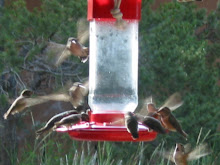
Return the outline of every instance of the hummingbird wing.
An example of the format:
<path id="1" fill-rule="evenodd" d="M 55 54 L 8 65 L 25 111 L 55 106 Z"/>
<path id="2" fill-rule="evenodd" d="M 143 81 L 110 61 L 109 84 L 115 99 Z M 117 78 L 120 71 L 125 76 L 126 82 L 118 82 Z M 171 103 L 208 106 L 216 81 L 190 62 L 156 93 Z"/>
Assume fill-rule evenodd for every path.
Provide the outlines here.
<path id="1" fill-rule="evenodd" d="M 5 120 L 9 117 L 8 116 L 12 114 L 13 115 L 16 113 L 18 113 L 22 111 L 27 107 L 26 100 L 26 99 L 22 97 L 18 97 L 12 104 L 5 114 L 3 115 L 5 116 L 3 116 Z"/>
<path id="2" fill-rule="evenodd" d="M 71 53 L 67 46 L 66 46 L 62 53 L 61 54 L 56 62 L 56 66 L 58 66 L 64 61 L 71 55 Z"/>
<path id="3" fill-rule="evenodd" d="M 151 113 L 157 112 L 157 110 L 154 105 L 155 105 L 153 99 L 151 95 L 150 97 L 146 98 L 143 102 L 143 106 L 142 107 L 139 111 L 138 113 L 142 115 L 144 115 L 144 116 L 149 114 L 150 111 L 150 113 L 153 112 Z"/>
<path id="4" fill-rule="evenodd" d="M 52 94 L 50 95 L 44 96 L 40 96 L 33 98 L 25 98 L 26 107 L 29 107 L 34 106 L 40 104 L 42 104 L 49 101 L 60 101 L 69 102 L 69 96 L 64 94 Z"/>
<path id="5" fill-rule="evenodd" d="M 189 160 L 195 160 L 207 155 L 211 153 L 211 152 L 208 148 L 208 147 L 207 143 L 203 143 L 205 144 L 201 144 L 199 145 L 193 150 L 188 154 L 187 160 L 191 161 Z"/>
<path id="6" fill-rule="evenodd" d="M 164 151 L 162 154 L 163 157 L 173 162 L 175 162 L 173 156 L 173 154 L 175 150 L 173 147 L 170 151 Z"/>
<path id="7" fill-rule="evenodd" d="M 190 153 L 192 151 L 191 146 L 191 144 L 187 143 L 188 144 L 184 145 L 184 149 L 186 154 Z"/>
<path id="8" fill-rule="evenodd" d="M 164 105 L 160 106 L 163 107 L 170 107 L 168 108 L 172 111 L 176 109 L 182 105 L 183 103 L 182 98 L 180 94 L 180 93 L 177 92 L 173 94 L 165 101 Z"/>
<path id="9" fill-rule="evenodd" d="M 66 94 L 52 94 L 44 96 L 39 96 L 38 99 L 46 101 L 60 101 L 69 102 L 70 100 L 70 96 Z"/>
<path id="10" fill-rule="evenodd" d="M 77 38 L 80 43 L 83 44 L 89 39 L 89 24 L 86 18 L 80 18 L 77 22 Z"/>
<path id="11" fill-rule="evenodd" d="M 63 44 L 59 44 L 54 42 L 48 42 L 45 49 L 44 48 L 43 55 L 46 56 L 48 59 L 49 63 L 53 64 L 56 63 L 56 62 L 59 58 L 66 47 L 67 46 Z"/>

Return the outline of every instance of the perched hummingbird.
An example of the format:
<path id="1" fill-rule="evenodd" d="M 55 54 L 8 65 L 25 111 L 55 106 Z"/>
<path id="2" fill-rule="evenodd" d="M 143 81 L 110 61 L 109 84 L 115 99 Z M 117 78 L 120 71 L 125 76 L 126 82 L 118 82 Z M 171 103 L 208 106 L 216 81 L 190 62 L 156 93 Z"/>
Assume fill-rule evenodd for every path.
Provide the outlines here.
<path id="1" fill-rule="evenodd" d="M 77 22 L 77 38 L 72 37 L 68 38 L 66 46 L 64 50 L 58 59 L 56 63 L 56 66 L 60 65 L 63 61 L 71 55 L 73 55 L 79 58 L 80 58 L 81 62 L 85 63 L 88 59 L 89 55 L 89 48 L 82 45 L 84 43 L 88 40 L 89 36 L 89 27 L 88 23 L 86 19 L 79 19 Z"/>
<path id="2" fill-rule="evenodd" d="M 187 136 L 189 136 L 182 130 L 181 126 L 174 116 L 171 111 L 168 107 L 161 107 L 158 111 L 157 113 L 162 117 L 160 118 L 162 123 L 164 127 L 170 131 L 177 132 L 184 136 L 187 140 Z"/>
<path id="3" fill-rule="evenodd" d="M 177 0 L 177 2 L 189 2 L 198 1 L 202 2 L 204 0 Z"/>
<path id="4" fill-rule="evenodd" d="M 138 114 L 136 115 L 138 120 L 139 121 L 144 125 L 157 132 L 162 134 L 166 134 L 166 132 L 165 128 L 164 128 L 159 120 L 153 117 L 149 116 L 143 116 Z"/>
<path id="5" fill-rule="evenodd" d="M 45 126 L 40 129 L 36 131 L 36 135 L 37 135 L 36 137 L 37 139 L 44 134 L 46 134 L 52 131 L 53 131 L 53 126 L 54 128 L 55 122 L 57 122 L 61 120 L 61 119 L 67 116 L 74 114 L 78 114 L 79 113 L 75 110 L 69 110 L 71 111 L 66 111 L 58 114 L 54 116 L 47 122 Z"/>
<path id="6" fill-rule="evenodd" d="M 163 156 L 168 159 L 169 159 L 177 165 L 188 165 L 188 161 L 195 160 L 207 155 L 211 153 L 211 152 L 208 148 L 207 144 L 201 144 L 194 148 L 193 150 L 191 149 L 189 144 L 185 145 L 184 145 L 177 143 L 175 147 L 174 151 L 167 152 L 163 153 Z"/>
<path id="7" fill-rule="evenodd" d="M 125 115 L 125 125 L 127 129 L 128 132 L 131 133 L 133 139 L 137 139 L 139 137 L 138 132 L 138 124 L 137 117 L 131 112 L 127 112 Z"/>
<path id="8" fill-rule="evenodd" d="M 39 97 L 33 98 L 31 98 L 31 97 L 33 93 L 31 90 L 26 89 L 22 91 L 20 95 L 12 104 L 8 110 L 4 115 L 4 119 L 7 119 L 9 115 L 13 115 L 17 113 L 22 112 L 25 108 L 39 104 L 40 104 L 47 101 L 48 100 L 45 100 Z"/>
<path id="9" fill-rule="evenodd" d="M 80 113 L 82 114 L 73 114 L 65 117 L 60 120 L 61 121 L 55 122 L 54 130 L 55 129 L 58 127 L 62 125 L 63 126 L 67 126 L 65 127 L 71 126 L 80 122 L 81 121 L 89 121 L 89 115 L 85 113 Z"/>

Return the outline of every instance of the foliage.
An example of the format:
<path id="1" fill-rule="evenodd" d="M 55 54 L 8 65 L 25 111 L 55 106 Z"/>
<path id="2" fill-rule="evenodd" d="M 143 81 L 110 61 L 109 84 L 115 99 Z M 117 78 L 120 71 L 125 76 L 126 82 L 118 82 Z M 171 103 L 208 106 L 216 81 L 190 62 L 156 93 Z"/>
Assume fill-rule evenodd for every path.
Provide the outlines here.
<path id="1" fill-rule="evenodd" d="M 215 34 L 217 37 L 219 23 L 217 11 L 207 18 L 205 9 L 196 9 L 196 6 L 190 3 L 166 3 L 154 12 L 147 7 L 143 6 L 143 15 L 144 15 L 146 9 L 147 16 L 143 16 L 140 25 L 140 43 L 139 86 L 139 93 L 140 99 L 152 95 L 156 100 L 157 106 L 162 105 L 162 103 L 168 96 L 177 91 L 183 94 L 184 105 L 173 113 L 180 121 L 183 126 L 183 128 L 190 136 L 188 140 L 194 144 L 201 127 L 206 131 L 212 130 L 210 134 L 213 134 L 208 140 L 215 150 L 217 150 L 217 145 L 214 145 L 219 137 L 215 132 L 218 124 L 217 119 L 219 116 L 219 108 L 220 104 L 219 95 L 219 86 L 216 85 L 219 78 L 219 69 L 208 62 L 207 58 L 207 54 L 211 52 L 214 53 L 213 60 L 220 56 L 218 54 L 219 42 L 209 46 L 207 38 L 204 37 L 211 32 L 210 30 L 214 28 Z M 181 142 L 183 141 L 172 133 L 167 139 L 168 146 L 172 144 L 174 139 Z M 208 28 L 198 37 L 195 32 L 199 27 L 208 24 Z"/>
<path id="2" fill-rule="evenodd" d="M 85 164 L 92 165 L 96 164 L 101 165 L 108 165 L 112 164 L 123 165 L 123 164 L 130 165 L 148 165 L 152 164 L 159 165 L 164 165 L 171 164 L 169 160 L 165 159 L 162 155 L 163 151 L 168 151 L 172 148 L 166 148 L 166 142 L 162 141 L 156 146 L 152 148 L 148 144 L 144 142 L 136 143 L 125 142 L 121 143 L 107 142 L 78 142 L 70 140 L 66 135 L 60 135 L 59 137 L 56 135 L 52 135 L 43 143 L 37 147 L 32 147 L 34 145 L 26 146 L 22 152 L 22 159 L 18 163 L 22 165 L 31 164 L 43 164 L 66 165 L 72 165 Z M 209 164 L 214 163 L 215 159 L 214 155 L 209 155 L 198 160 L 192 161 L 191 160 L 190 165 Z M 151 148 L 151 155 L 146 154 Z M 202 139 L 198 139 L 198 144 L 202 142 Z M 45 152 L 45 155 L 41 154 Z M 38 145 L 39 143 L 34 142 Z"/>
<path id="3" fill-rule="evenodd" d="M 18 0 L 3 8 L 2 11 L 3 15 L 0 19 L 0 36 L 1 34 L 0 43 L 0 58 L 2 59 L 0 62 L 0 71 L 2 71 L 6 66 L 10 68 L 10 67 L 20 69 L 19 67 L 23 64 L 24 57 L 29 51 L 30 57 L 39 53 L 45 45 L 45 42 L 50 40 L 59 42 L 60 43 L 66 43 L 68 36 L 76 36 L 76 21 L 82 17 L 86 17 L 86 1 L 75 1 L 59 0 L 53 1 L 47 0 L 43 0 L 40 9 L 35 8 L 33 12 L 28 11 L 24 0 Z"/>

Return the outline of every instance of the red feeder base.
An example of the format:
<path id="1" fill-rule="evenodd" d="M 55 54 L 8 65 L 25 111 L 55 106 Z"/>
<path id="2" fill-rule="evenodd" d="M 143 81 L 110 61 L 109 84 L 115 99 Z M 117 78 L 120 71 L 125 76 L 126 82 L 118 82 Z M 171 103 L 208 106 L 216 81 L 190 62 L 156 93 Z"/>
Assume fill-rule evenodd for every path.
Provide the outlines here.
<path id="1" fill-rule="evenodd" d="M 149 132 L 149 128 L 139 123 L 138 127 L 139 129 L 139 138 L 135 140 L 133 139 L 131 135 L 127 130 L 124 124 L 124 113 L 118 112 L 113 112 L 109 113 L 110 112 L 106 113 L 98 114 L 91 113 L 90 116 L 90 122 L 81 122 L 78 124 L 74 125 L 70 127 L 60 127 L 55 130 L 58 132 L 68 132 L 70 137 L 75 140 L 97 141 L 131 141 L 135 142 L 142 141 L 152 141 L 156 138 L 157 134 L 157 132 L 151 131 L 153 132 Z"/>

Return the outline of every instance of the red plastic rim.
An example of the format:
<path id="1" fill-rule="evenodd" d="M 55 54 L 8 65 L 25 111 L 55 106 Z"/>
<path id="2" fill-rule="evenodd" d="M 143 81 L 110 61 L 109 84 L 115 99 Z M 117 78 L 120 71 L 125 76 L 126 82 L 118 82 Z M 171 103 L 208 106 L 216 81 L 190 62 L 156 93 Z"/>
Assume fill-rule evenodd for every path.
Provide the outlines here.
<path id="1" fill-rule="evenodd" d="M 139 123 L 138 127 L 139 129 L 139 138 L 135 140 L 131 137 L 131 135 L 127 130 L 124 124 L 120 123 L 113 124 L 116 118 L 118 120 L 123 120 L 124 118 L 124 113 L 119 113 L 114 112 L 112 113 L 107 113 L 97 114 L 91 113 L 90 116 L 90 122 L 83 122 L 83 121 L 78 124 L 74 125 L 70 127 L 60 127 L 55 130 L 58 132 L 68 132 L 69 136 L 73 139 L 76 140 L 97 141 L 131 141 L 135 142 L 142 141 L 153 141 L 157 136 L 157 132 L 151 131 L 153 132 L 149 132 L 149 128 Z"/>
<path id="2" fill-rule="evenodd" d="M 102 20 L 103 19 L 113 19 L 115 20 L 112 16 L 110 11 L 113 9 L 114 5 L 114 1 L 112 0 L 88 0 L 88 13 L 87 17 L 89 21 L 93 20 L 94 19 Z M 140 20 L 141 16 L 141 1 L 143 0 L 122 0 L 121 2 L 120 9 L 123 14 L 123 19 L 134 20 Z"/>

